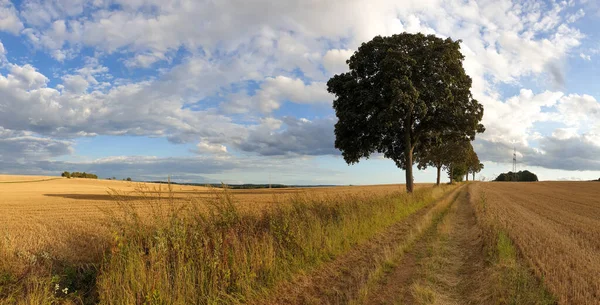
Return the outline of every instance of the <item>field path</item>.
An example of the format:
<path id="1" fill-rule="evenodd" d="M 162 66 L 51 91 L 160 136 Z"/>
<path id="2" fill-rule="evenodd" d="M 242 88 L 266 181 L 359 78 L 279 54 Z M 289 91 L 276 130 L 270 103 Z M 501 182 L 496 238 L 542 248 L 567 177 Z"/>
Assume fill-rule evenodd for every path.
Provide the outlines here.
<path id="1" fill-rule="evenodd" d="M 364 287 L 382 264 L 391 257 L 398 253 L 402 254 L 428 227 L 427 220 L 431 221 L 432 215 L 439 212 L 439 208 L 450 205 L 464 187 L 460 187 L 443 196 L 436 203 L 424 208 L 392 226 L 365 243 L 358 245 L 348 252 L 311 272 L 298 276 L 294 280 L 279 287 L 270 299 L 257 300 L 256 304 L 343 304 L 356 303 L 360 296 Z"/>
<path id="2" fill-rule="evenodd" d="M 481 233 L 476 221 L 475 213 L 468 200 L 468 187 L 464 187 L 450 208 L 436 219 L 410 251 L 400 258 L 393 269 L 388 271 L 385 277 L 381 278 L 368 292 L 361 303 L 370 305 L 389 304 L 483 304 L 479 292 L 483 289 L 483 285 L 487 282 L 484 278 L 485 263 Z"/>

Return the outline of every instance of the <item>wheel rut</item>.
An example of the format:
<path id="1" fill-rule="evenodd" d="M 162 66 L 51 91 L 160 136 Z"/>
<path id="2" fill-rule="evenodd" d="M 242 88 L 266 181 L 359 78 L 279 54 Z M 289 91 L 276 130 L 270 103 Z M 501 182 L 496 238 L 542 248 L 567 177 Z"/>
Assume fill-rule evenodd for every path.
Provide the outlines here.
<path id="1" fill-rule="evenodd" d="M 449 209 L 437 219 L 414 245 L 411 250 L 402 256 L 391 271 L 375 285 L 371 287 L 361 303 L 370 305 L 395 304 L 480 304 L 478 295 L 485 281 L 483 272 L 485 263 L 485 259 L 482 236 L 475 217 L 475 212 L 470 204 L 469 199 L 468 187 L 463 187 L 460 193 Z"/>
<path id="2" fill-rule="evenodd" d="M 424 218 L 430 217 L 431 213 L 441 205 L 447 204 L 454 199 L 463 187 L 459 187 L 447 194 L 435 203 L 424 208 L 391 227 L 368 241 L 355 247 L 350 251 L 306 274 L 300 275 L 289 282 L 277 287 L 269 299 L 256 300 L 255 304 L 342 304 L 357 303 L 364 286 L 376 270 L 394 253 L 407 251 L 408 245 L 412 244 L 421 234 L 424 229 L 422 223 Z"/>

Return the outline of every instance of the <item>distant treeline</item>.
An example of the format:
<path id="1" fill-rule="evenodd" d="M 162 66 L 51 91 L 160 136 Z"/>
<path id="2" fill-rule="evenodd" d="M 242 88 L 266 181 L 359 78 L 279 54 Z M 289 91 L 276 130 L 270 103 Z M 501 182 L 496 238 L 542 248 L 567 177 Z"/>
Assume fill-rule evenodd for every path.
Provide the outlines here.
<path id="1" fill-rule="evenodd" d="M 94 179 L 98 179 L 98 176 L 94 174 L 83 172 L 68 172 L 66 171 L 61 174 L 62 177 L 71 178 L 83 178 Z"/>
<path id="2" fill-rule="evenodd" d="M 515 181 L 528 182 L 539 181 L 537 176 L 533 173 L 526 170 L 522 171 L 516 172 L 501 173 L 494 181 Z"/>

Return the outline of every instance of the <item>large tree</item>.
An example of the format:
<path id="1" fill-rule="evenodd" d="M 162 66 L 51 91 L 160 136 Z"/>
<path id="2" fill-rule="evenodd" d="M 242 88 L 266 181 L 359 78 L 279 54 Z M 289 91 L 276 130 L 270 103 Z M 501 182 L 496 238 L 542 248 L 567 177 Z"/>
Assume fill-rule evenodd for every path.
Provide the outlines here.
<path id="1" fill-rule="evenodd" d="M 370 41 L 362 44 L 348 61 L 350 71 L 333 77 L 327 82 L 329 92 L 336 96 L 333 104 L 338 120 L 335 126 L 335 147 L 339 149 L 348 164 L 358 163 L 361 158 L 367 158 L 373 153 L 377 152 L 394 161 L 398 167 L 406 171 L 406 187 L 408 192 L 413 192 L 413 176 L 412 169 L 414 153 L 426 149 L 432 139 L 444 135 L 474 139 L 477 132 L 483 132 L 484 128 L 480 123 L 483 115 L 483 107 L 471 95 L 471 79 L 465 72 L 462 65 L 464 57 L 460 51 L 460 41 L 454 41 L 450 38 L 442 39 L 432 35 L 402 33 L 388 37 L 377 36 Z"/>

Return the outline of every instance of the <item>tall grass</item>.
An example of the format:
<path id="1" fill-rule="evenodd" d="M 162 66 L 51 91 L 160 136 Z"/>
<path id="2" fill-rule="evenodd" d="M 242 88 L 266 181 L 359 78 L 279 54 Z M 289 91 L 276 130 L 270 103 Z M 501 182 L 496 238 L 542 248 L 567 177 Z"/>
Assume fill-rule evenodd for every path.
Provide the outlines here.
<path id="1" fill-rule="evenodd" d="M 306 270 L 332 258 L 431 203 L 443 193 L 443 188 L 429 188 L 415 191 L 413 195 L 399 194 L 392 196 L 350 196 L 315 198 L 307 195 L 294 197 L 289 203 L 278 206 L 274 211 L 253 215 L 239 213 L 231 196 L 225 192 L 209 203 L 208 214 L 199 205 L 191 204 L 174 208 L 177 204 L 171 200 L 163 201 L 153 218 L 145 218 L 126 201 L 121 202 L 123 212 L 112 225 L 115 233 L 112 252 L 103 265 L 97 283 L 101 304 L 222 304 L 243 302 L 265 296 L 270 288 L 301 270 Z"/>
<path id="2" fill-rule="evenodd" d="M 284 200 L 273 208 L 265 211 L 240 212 L 231 193 L 216 191 L 213 200 L 174 198 L 172 189 L 162 190 L 140 189 L 136 195 L 113 193 L 120 209 L 104 211 L 110 220 L 105 224 L 112 233 L 103 259 L 87 265 L 57 259 L 46 253 L 28 253 L 11 247 L 10 239 L 0 239 L 0 304 L 232 304 L 258 300 L 269 295 L 272 288 L 299 273 L 306 272 L 322 263 L 332 259 L 430 204 L 454 186 L 419 188 L 413 194 L 399 193 L 391 195 L 368 193 L 357 195 L 318 196 L 307 193 Z"/>

